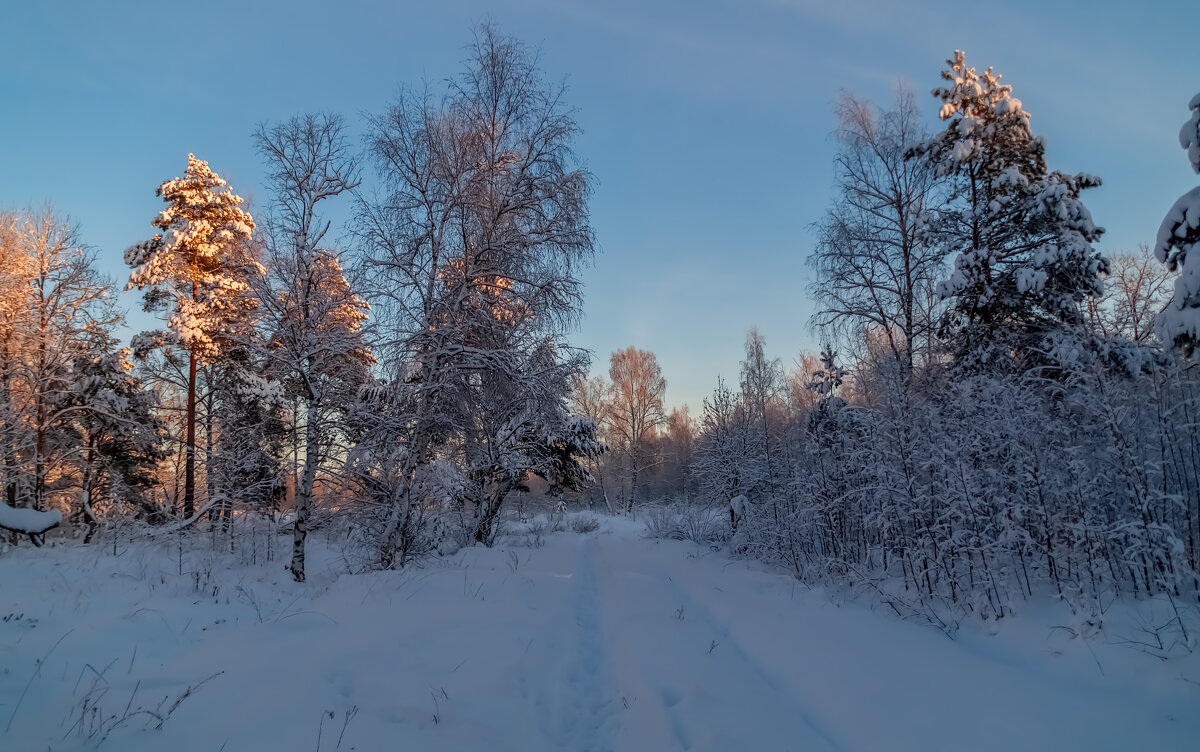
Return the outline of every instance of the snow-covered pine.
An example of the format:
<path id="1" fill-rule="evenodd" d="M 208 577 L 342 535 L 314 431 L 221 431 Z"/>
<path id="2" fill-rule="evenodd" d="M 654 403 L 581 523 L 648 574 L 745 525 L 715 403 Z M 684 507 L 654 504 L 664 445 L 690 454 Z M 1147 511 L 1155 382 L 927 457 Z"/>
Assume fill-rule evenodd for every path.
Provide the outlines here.
<path id="1" fill-rule="evenodd" d="M 250 214 L 239 207 L 243 202 L 205 162 L 189 153 L 185 176 L 163 182 L 155 193 L 169 205 L 153 220 L 152 225 L 162 231 L 149 240 L 138 243 L 125 250 L 125 263 L 133 269 L 125 289 L 150 289 L 147 304 L 169 302 L 173 308 L 166 327 L 175 342 L 196 356 L 202 364 L 219 359 L 229 339 L 237 336 L 246 322 L 245 312 L 253 309 L 254 301 L 247 278 L 264 271 L 247 250 L 255 224 Z M 164 292 L 170 297 L 166 300 L 160 297 Z"/>
<path id="2" fill-rule="evenodd" d="M 206 469 L 212 494 L 218 498 L 212 509 L 211 519 L 232 531 L 231 523 L 235 509 L 255 516 L 271 516 L 277 514 L 284 496 L 287 473 L 284 459 L 294 452 L 291 414 L 282 387 L 263 374 L 265 364 L 260 356 L 250 361 L 225 370 L 213 384 L 213 393 L 208 401 L 215 415 L 209 423 L 215 435 L 210 456 L 206 456 Z M 256 350 L 262 347 L 261 339 L 255 339 Z"/>
<path id="3" fill-rule="evenodd" d="M 146 310 L 171 306 L 165 333 L 144 333 L 142 341 L 159 345 L 176 344 L 189 352 L 185 438 L 186 453 L 183 516 L 190 519 L 195 510 L 195 437 L 197 366 L 211 364 L 230 354 L 235 344 L 247 338 L 256 304 L 249 279 L 266 271 L 251 255 L 249 246 L 254 228 L 252 216 L 241 208 L 242 201 L 205 162 L 189 154 L 185 176 L 163 182 L 156 192 L 168 205 L 151 223 L 161 231 L 148 240 L 129 247 L 124 254 L 125 263 L 133 269 L 125 289 L 146 289 Z"/>
<path id="4" fill-rule="evenodd" d="M 1177 271 L 1172 298 L 1158 319 L 1159 336 L 1166 343 L 1181 350 L 1189 358 L 1200 342 L 1200 185 L 1181 196 L 1166 215 L 1158 230 L 1155 248 L 1155 256 L 1173 272 Z M 1200 173 L 1200 93 L 1189 101 L 1191 116 L 1180 129 L 1179 144 L 1187 151 L 1190 164 L 1195 172 Z"/>
<path id="5" fill-rule="evenodd" d="M 129 348 L 120 348 L 113 337 L 102 332 L 90 334 L 88 351 L 77 356 L 73 365 L 73 404 L 77 407 L 76 420 L 82 447 L 80 462 L 81 501 L 74 517 L 88 526 L 85 542 L 90 540 L 103 519 L 125 516 L 124 504 L 136 516 L 154 524 L 164 523 L 169 518 L 156 497 L 158 463 L 165 459 L 165 426 L 158 414 L 159 394 L 135 374 Z"/>
<path id="6" fill-rule="evenodd" d="M 943 102 L 939 117 L 948 123 L 944 131 L 912 150 L 912 157 L 928 158 L 949 189 L 946 204 L 927 213 L 925 227 L 930 241 L 941 245 L 954 260 L 954 273 L 938 285 L 938 294 L 953 301 L 942 327 L 942 336 L 949 341 L 961 365 L 974 368 L 989 363 L 1000 365 L 1011 351 L 1023 355 L 1038 350 L 1042 339 L 1050 333 L 1082 324 L 1081 304 L 1086 297 L 1104 293 L 1100 275 L 1108 270 L 1107 262 L 1091 245 L 1103 234 L 1078 196 L 1083 190 L 1099 185 L 1100 180 L 1085 173 L 1073 176 L 1047 170 L 1044 141 L 1032 135 L 1029 114 L 990 68 L 981 75 L 966 65 L 964 53 L 957 51 L 941 75 L 948 84 L 932 93 Z"/>
<path id="7" fill-rule="evenodd" d="M 837 397 L 849 372 L 839 365 L 837 359 L 837 354 L 830 343 L 825 343 L 819 357 L 821 368 L 813 372 L 812 378 L 806 387 L 817 394 L 822 398 Z"/>

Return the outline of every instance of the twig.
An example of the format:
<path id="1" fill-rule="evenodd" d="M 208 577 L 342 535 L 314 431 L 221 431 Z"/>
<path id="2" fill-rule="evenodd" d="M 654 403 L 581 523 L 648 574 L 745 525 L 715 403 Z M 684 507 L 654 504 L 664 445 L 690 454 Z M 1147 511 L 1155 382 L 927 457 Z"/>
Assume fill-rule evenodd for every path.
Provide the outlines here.
<path id="1" fill-rule="evenodd" d="M 336 747 L 337 750 L 340 750 L 344 735 L 350 722 L 357 714 L 359 710 L 358 706 L 355 705 L 345 712 L 343 726 L 339 735 Z"/>
<path id="2" fill-rule="evenodd" d="M 37 660 L 35 670 L 23 690 L 11 714 L 5 729 L 6 734 L 10 731 L 11 726 L 20 707 L 26 695 L 34 680 L 39 674 L 42 667 L 61 642 L 70 634 L 75 630 L 72 628 L 59 638 L 46 654 L 42 658 Z"/>

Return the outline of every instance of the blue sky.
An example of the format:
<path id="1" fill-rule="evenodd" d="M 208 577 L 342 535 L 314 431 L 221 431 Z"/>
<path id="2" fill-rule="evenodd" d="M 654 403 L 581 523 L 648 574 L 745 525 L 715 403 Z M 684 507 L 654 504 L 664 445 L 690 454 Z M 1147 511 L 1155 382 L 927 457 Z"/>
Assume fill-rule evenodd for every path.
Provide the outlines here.
<path id="1" fill-rule="evenodd" d="M 0 29 L 0 208 L 36 207 L 48 201 L 81 224 L 84 239 L 98 249 L 103 270 L 123 283 L 122 249 L 150 235 L 158 183 L 183 172 L 189 151 L 208 161 L 245 197 L 265 201 L 261 171 L 249 137 L 256 124 L 315 109 L 340 112 L 353 122 L 386 106 L 400 86 L 457 74 L 472 23 L 488 16 L 505 31 L 541 48 L 543 68 L 551 78 L 565 77 L 584 132 L 577 149 L 598 182 L 591 211 L 602 250 L 584 276 L 587 286 L 586 317 L 571 341 L 594 351 L 601 371 L 611 350 L 630 345 L 656 352 L 668 382 L 668 401 L 698 407 L 719 374 L 736 383 L 745 332 L 757 324 L 772 354 L 788 362 L 816 344 L 808 326 L 810 224 L 820 218 L 832 195 L 832 107 L 842 89 L 886 104 L 897 80 L 912 86 L 935 128 L 937 105 L 930 95 L 944 60 L 960 47 L 980 70 L 992 64 L 1032 114 L 1034 132 L 1046 138 L 1052 168 L 1097 174 L 1106 184 L 1085 196 L 1097 222 L 1109 229 L 1101 247 L 1118 250 L 1151 240 L 1166 209 L 1196 180 L 1175 140 L 1189 100 L 1200 88 L 1195 30 L 1200 27 L 1200 3 L 1186 0 L 1138 4 L 1123 2 L 818 2 L 810 0 L 552 2 L 444 0 L 436 3 L 366 2 L 44 3 L 8 3 Z"/>

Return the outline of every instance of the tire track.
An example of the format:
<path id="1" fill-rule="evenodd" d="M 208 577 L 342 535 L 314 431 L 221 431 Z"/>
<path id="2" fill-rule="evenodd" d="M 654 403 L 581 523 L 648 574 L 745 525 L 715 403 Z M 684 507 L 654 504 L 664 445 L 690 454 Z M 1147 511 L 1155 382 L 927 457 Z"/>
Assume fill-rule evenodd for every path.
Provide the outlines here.
<path id="1" fill-rule="evenodd" d="M 612 663 L 618 690 L 624 693 L 629 711 L 623 714 L 618 747 L 625 748 L 700 750 L 742 749 L 837 750 L 845 749 L 809 708 L 737 641 L 726 625 L 668 573 L 655 556 L 618 560 L 600 545 L 596 563 L 602 578 L 599 588 L 606 615 L 622 628 L 610 634 Z"/>
<path id="2" fill-rule="evenodd" d="M 551 659 L 534 661 L 532 665 L 557 665 L 565 667 L 551 676 L 531 677 L 537 687 L 534 702 L 543 734 L 553 749 L 576 750 L 583 752 L 609 752 L 613 749 L 610 728 L 616 704 L 607 676 L 605 647 L 596 585 L 594 539 L 587 538 L 580 542 L 567 598 L 571 600 L 570 617 L 546 622 L 551 631 L 558 625 L 574 622 L 577 628 L 567 635 L 550 631 L 542 637 L 541 657 Z"/>

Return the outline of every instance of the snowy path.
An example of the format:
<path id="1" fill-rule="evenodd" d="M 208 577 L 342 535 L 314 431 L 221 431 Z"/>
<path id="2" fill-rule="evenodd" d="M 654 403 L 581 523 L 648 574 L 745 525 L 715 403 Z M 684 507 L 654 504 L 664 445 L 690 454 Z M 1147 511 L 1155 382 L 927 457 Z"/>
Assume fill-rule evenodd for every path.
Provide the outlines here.
<path id="1" fill-rule="evenodd" d="M 133 547 L 116 557 L 98 550 L 16 551 L 0 560 L 0 751 L 89 749 L 142 750 L 514 750 L 780 750 L 1195 749 L 1200 735 L 1200 683 L 1197 657 L 1163 664 L 1126 648 L 1067 639 L 1038 613 L 994 636 L 968 629 L 953 643 L 939 633 L 854 604 L 837 605 L 787 578 L 694 545 L 646 540 L 632 524 L 613 520 L 597 535 L 554 534 L 541 547 L 473 548 L 416 572 L 336 575 L 341 552 L 317 546 L 312 563 L 330 571 L 302 586 L 289 582 L 280 562 L 249 567 L 228 556 Z M 162 730 L 144 730 L 153 717 L 139 708 L 166 716 Z"/>
<path id="2" fill-rule="evenodd" d="M 630 558 L 626 547 L 597 542 L 598 569 L 606 573 L 600 590 L 605 612 L 613 623 L 623 625 L 611 633 L 612 653 L 622 658 L 615 662 L 628 709 L 617 741 L 623 749 L 681 749 L 685 750 L 772 749 L 830 750 L 840 748 L 798 699 L 784 691 L 765 666 L 752 658 L 703 606 L 661 569 L 646 567 L 642 557 Z"/>

